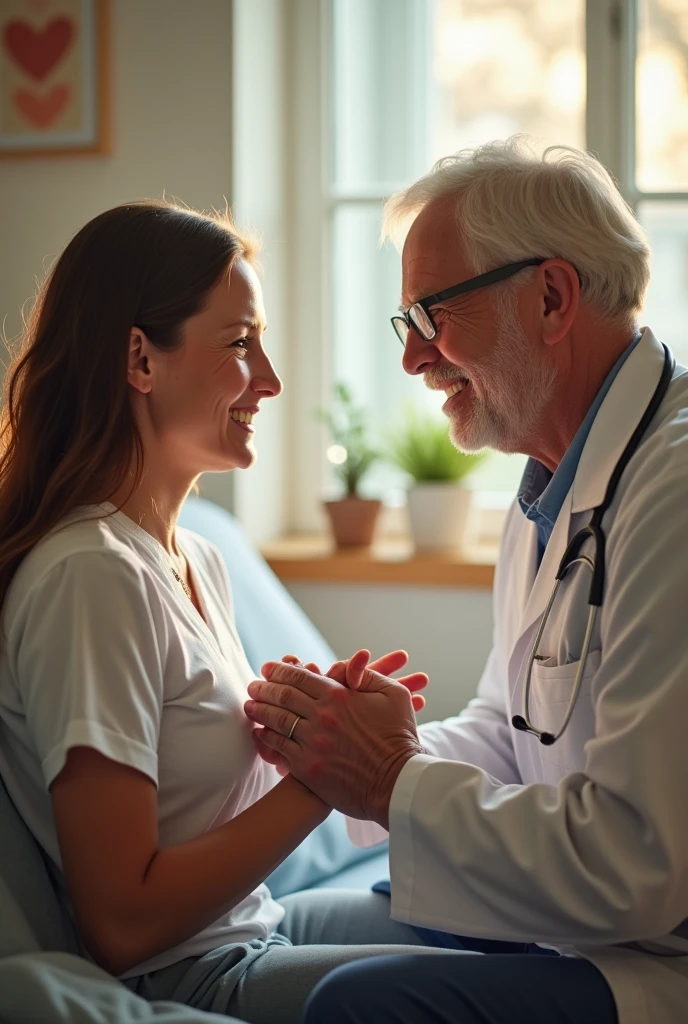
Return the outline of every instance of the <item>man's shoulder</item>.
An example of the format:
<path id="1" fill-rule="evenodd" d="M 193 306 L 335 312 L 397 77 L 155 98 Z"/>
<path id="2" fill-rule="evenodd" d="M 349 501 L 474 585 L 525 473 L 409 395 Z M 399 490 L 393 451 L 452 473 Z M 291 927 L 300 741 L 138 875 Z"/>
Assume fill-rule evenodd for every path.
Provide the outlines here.
<path id="1" fill-rule="evenodd" d="M 640 475 L 638 482 L 645 484 L 664 476 L 680 478 L 684 477 L 688 485 L 688 369 L 678 366 L 674 378 L 654 420 L 632 461 Z"/>
<path id="2" fill-rule="evenodd" d="M 655 559 L 661 556 L 672 560 L 685 559 L 688 549 L 684 541 L 686 516 L 688 508 L 688 370 L 680 368 L 653 422 L 622 475 L 612 511 L 613 520 L 608 524 L 608 554 L 611 560 L 617 550 L 625 550 L 625 541 L 634 538 L 641 542 L 646 551 L 652 548 Z"/>
<path id="3" fill-rule="evenodd" d="M 668 389 L 666 396 L 658 414 L 661 421 L 663 409 L 667 418 L 673 414 L 682 410 L 684 414 L 688 413 L 688 368 L 682 365 L 677 363 L 674 374 Z"/>

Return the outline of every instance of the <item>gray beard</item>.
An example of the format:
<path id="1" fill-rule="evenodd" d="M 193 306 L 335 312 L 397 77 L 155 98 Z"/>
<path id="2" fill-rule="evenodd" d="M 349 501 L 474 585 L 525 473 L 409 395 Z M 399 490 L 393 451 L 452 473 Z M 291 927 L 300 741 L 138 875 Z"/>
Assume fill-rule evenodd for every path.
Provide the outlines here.
<path id="1" fill-rule="evenodd" d="M 506 453 L 522 452 L 525 440 L 533 434 L 545 408 L 552 396 L 556 377 L 554 369 L 543 363 L 534 353 L 515 311 L 515 295 L 497 296 L 498 331 L 496 342 L 490 354 L 478 370 L 473 372 L 472 379 L 480 384 L 483 397 L 479 398 L 474 388 L 470 413 L 457 413 L 456 417 L 450 417 L 449 435 L 456 448 L 465 452 L 476 452 L 487 448 Z"/>

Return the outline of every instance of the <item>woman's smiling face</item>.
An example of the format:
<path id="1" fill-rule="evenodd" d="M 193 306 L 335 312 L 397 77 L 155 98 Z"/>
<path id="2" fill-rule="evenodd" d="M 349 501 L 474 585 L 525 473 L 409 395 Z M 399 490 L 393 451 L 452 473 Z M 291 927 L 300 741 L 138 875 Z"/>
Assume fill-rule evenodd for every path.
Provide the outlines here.
<path id="1" fill-rule="evenodd" d="M 263 348 L 262 337 L 266 327 L 261 286 L 253 267 L 244 259 L 239 259 L 210 291 L 204 309 L 184 322 L 181 346 L 170 353 L 151 353 L 156 365 L 150 398 L 149 414 L 157 449 L 164 451 L 180 470 L 194 474 L 250 467 L 256 456 L 252 443 L 254 428 L 249 421 L 258 413 L 261 400 L 279 395 L 282 384 Z"/>

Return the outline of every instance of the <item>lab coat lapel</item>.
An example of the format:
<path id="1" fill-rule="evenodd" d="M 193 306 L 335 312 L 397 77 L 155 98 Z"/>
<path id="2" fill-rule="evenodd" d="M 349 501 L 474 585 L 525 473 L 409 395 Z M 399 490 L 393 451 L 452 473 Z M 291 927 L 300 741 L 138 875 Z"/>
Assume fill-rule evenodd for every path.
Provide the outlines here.
<path id="1" fill-rule="evenodd" d="M 534 626 L 543 614 L 555 583 L 558 568 L 572 535 L 572 517 L 593 508 L 602 503 L 610 476 L 627 442 L 643 415 L 661 375 L 665 351 L 649 329 L 645 327 L 642 338 L 617 375 L 596 417 L 582 453 L 574 481 L 562 506 L 526 603 L 517 639 L 512 649 L 510 664 L 513 673 L 521 665 L 534 637 Z M 534 562 L 527 557 L 524 561 L 532 574 Z M 589 520 L 583 516 L 581 526 Z"/>

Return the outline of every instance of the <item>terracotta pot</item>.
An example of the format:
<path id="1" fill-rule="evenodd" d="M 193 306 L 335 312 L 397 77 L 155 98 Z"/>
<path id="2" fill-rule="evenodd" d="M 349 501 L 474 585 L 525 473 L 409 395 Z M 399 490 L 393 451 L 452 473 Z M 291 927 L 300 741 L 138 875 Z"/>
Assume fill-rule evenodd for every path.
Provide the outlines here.
<path id="1" fill-rule="evenodd" d="M 369 546 L 372 541 L 375 527 L 382 504 L 380 500 L 354 497 L 349 497 L 339 500 L 322 502 L 329 517 L 332 531 L 337 547 Z"/>

